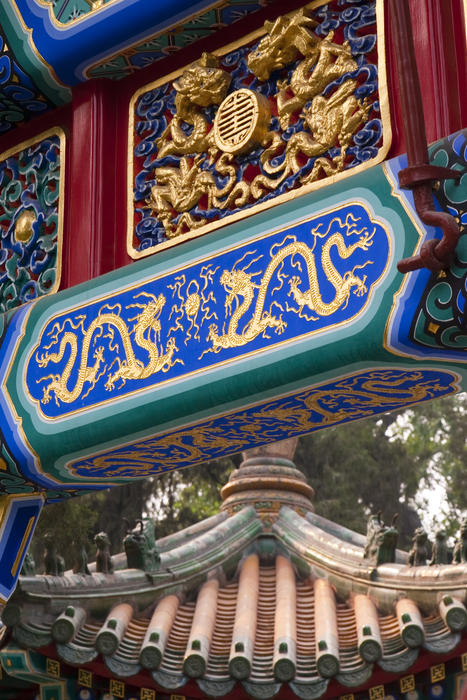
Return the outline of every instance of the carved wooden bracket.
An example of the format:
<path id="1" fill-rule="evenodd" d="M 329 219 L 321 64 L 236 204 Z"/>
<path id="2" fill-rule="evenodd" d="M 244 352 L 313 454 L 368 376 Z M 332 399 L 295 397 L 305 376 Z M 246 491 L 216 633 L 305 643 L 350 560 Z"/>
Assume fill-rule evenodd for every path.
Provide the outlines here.
<path id="1" fill-rule="evenodd" d="M 443 231 L 443 237 L 440 241 L 432 239 L 422 244 L 419 255 L 400 260 L 397 266 L 400 272 L 405 273 L 425 267 L 433 271 L 441 270 L 449 267 L 453 260 L 455 249 L 461 232 L 453 216 L 445 212 L 436 211 L 432 193 L 433 183 L 441 179 L 460 178 L 460 173 L 449 169 L 430 166 L 428 160 L 427 143 L 422 101 L 416 63 L 408 0 L 392 0 L 390 7 L 393 21 L 395 46 L 401 96 L 404 132 L 409 167 L 399 172 L 399 183 L 401 187 L 412 189 L 415 207 L 420 219 L 427 225 L 440 227 Z"/>

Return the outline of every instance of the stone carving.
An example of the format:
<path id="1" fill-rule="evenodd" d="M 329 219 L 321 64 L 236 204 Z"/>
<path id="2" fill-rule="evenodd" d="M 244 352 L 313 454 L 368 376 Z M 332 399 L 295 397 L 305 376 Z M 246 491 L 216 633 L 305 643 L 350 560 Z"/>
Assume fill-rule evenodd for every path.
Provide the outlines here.
<path id="1" fill-rule="evenodd" d="M 125 551 L 127 558 L 127 567 L 132 568 L 141 569 L 145 571 L 153 571 L 159 568 L 160 562 L 160 557 L 157 549 L 155 537 L 155 525 L 153 520 L 138 520 L 134 529 L 130 530 L 128 521 L 124 519 L 127 525 L 127 533 L 123 542 Z"/>
<path id="2" fill-rule="evenodd" d="M 74 543 L 75 559 L 73 567 L 73 572 L 78 574 L 89 575 L 90 573 L 88 566 L 88 559 L 86 549 L 82 544 L 78 543 Z"/>
<path id="3" fill-rule="evenodd" d="M 395 526 L 398 514 L 394 515 L 390 526 L 386 526 L 383 521 L 381 515 L 381 510 L 376 514 L 370 514 L 367 524 L 367 540 L 364 552 L 364 559 L 367 559 L 371 565 L 376 567 L 381 564 L 395 562 L 395 554 L 398 538 L 398 531 Z"/>
<path id="4" fill-rule="evenodd" d="M 46 575 L 63 576 L 65 569 L 65 562 L 62 556 L 57 553 L 54 537 L 51 533 L 46 533 L 44 537 L 45 554 L 44 555 L 44 566 Z"/>
<path id="5" fill-rule="evenodd" d="M 428 550 L 429 547 L 428 536 L 425 530 L 421 526 L 415 530 L 412 548 L 409 553 L 409 566 L 421 566 L 426 565 L 429 553 Z"/>
<path id="6" fill-rule="evenodd" d="M 453 557 L 453 563 L 467 563 L 467 518 L 464 518 L 461 524 L 460 529 L 459 536 L 454 548 Z"/>
<path id="7" fill-rule="evenodd" d="M 96 561 L 96 571 L 100 573 L 111 574 L 114 570 L 112 559 L 110 552 L 110 542 L 107 533 L 101 532 L 95 535 L 94 540 L 97 548 Z"/>
<path id="8" fill-rule="evenodd" d="M 21 576 L 35 576 L 35 561 L 31 553 L 27 552 L 24 559 L 21 571 Z"/>
<path id="9" fill-rule="evenodd" d="M 432 552 L 432 557 L 429 565 L 446 564 L 450 563 L 449 549 L 446 542 L 447 538 L 445 530 L 440 529 L 435 532 L 435 541 L 433 545 Z"/>

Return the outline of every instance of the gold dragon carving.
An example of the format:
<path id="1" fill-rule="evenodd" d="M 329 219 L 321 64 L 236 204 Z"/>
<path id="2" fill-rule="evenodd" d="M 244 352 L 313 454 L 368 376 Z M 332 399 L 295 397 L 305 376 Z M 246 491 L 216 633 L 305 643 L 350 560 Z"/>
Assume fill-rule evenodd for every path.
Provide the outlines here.
<path id="1" fill-rule="evenodd" d="M 281 335 L 288 326 L 282 314 L 294 314 L 305 320 L 304 330 L 308 330 L 308 323 L 330 315 L 347 306 L 351 293 L 361 297 L 367 293 L 366 275 L 357 273 L 375 261 L 369 259 L 341 273 L 336 267 L 337 259 L 348 260 L 357 250 L 368 251 L 374 243 L 375 229 L 361 223 L 361 219 L 350 213 L 345 217 L 336 215 L 324 224 L 318 222 L 310 231 L 311 245 L 297 239 L 294 234 L 285 233 L 283 239 L 272 244 L 268 252 L 261 253 L 255 249 L 247 249 L 229 270 L 204 264 L 197 276 L 189 277 L 182 273 L 165 284 L 167 293 L 172 292 L 172 302 L 168 303 L 165 295 L 139 291 L 125 308 L 124 317 L 120 302 L 102 304 L 95 318 L 86 325 L 86 316 L 79 314 L 52 325 L 42 350 L 36 352 L 35 363 L 43 370 L 51 364 L 65 363 L 60 372 L 39 377 L 36 382 L 45 384 L 40 402 L 46 405 L 53 397 L 57 405 L 74 403 L 80 396 L 84 400 L 100 380 L 108 392 L 121 388 L 129 380 L 144 380 L 159 372 L 166 373 L 177 363 L 186 364 L 177 354 L 175 334 L 187 344 L 190 339 L 201 352 L 198 360 L 208 353 L 246 346 L 261 335 L 266 338 L 269 329 Z M 225 293 L 223 322 L 217 315 L 217 292 L 223 289 Z M 126 319 L 126 313 L 134 307 L 140 311 L 134 316 Z M 326 280 L 327 296 L 325 301 L 320 286 Z M 200 334 L 202 327 L 209 329 L 204 342 Z M 288 283 L 288 293 L 276 294 Z M 258 263 L 254 271 L 248 270 L 253 263 Z M 334 296 L 330 299 L 329 289 L 334 289 Z M 292 297 L 294 304 L 289 306 L 288 299 Z M 180 294 L 186 283 L 186 292 Z M 272 313 L 277 308 L 280 314 Z"/>
<path id="2" fill-rule="evenodd" d="M 216 121 L 229 98 L 230 74 L 219 67 L 219 59 L 211 54 L 203 54 L 200 60 L 185 70 L 179 79 L 174 81 L 176 113 L 156 142 L 158 159 L 168 155 L 181 156 L 178 165 L 155 167 L 155 182 L 147 203 L 162 224 L 168 238 L 176 237 L 185 231 L 206 225 L 207 219 L 189 212 L 206 196 L 203 207 L 224 209 L 252 204 L 265 194 L 274 190 L 289 176 L 298 173 L 305 160 L 315 158 L 311 172 L 299 177 L 299 184 L 306 185 L 324 176 L 336 174 L 344 169 L 347 151 L 355 133 L 367 120 L 373 104 L 355 97 L 356 80 L 348 77 L 328 97 L 322 94 L 330 84 L 358 68 L 347 41 L 342 44 L 335 43 L 333 30 L 322 39 L 311 31 L 316 22 L 302 10 L 265 24 L 266 34 L 248 57 L 248 69 L 260 81 L 267 81 L 273 72 L 298 62 L 289 77 L 277 83 L 278 90 L 272 99 L 281 129 L 271 129 L 271 110 L 262 94 L 243 89 L 236 92 L 250 93 L 263 105 L 255 117 L 261 122 L 238 153 L 253 149 L 258 143 L 263 149 L 260 158 L 263 170 L 248 181 L 240 175 L 239 163 L 217 134 Z M 292 119 L 302 118 L 304 128 L 283 139 Z M 213 125 L 202 110 L 206 107 L 215 107 L 218 111 Z M 338 146 L 340 153 L 332 158 L 323 156 L 329 149 Z M 233 115 L 234 123 L 246 126 L 244 114 Z M 213 164 L 224 185 L 220 188 L 212 171 Z"/>
<path id="3" fill-rule="evenodd" d="M 176 111 L 175 115 L 157 141 L 159 158 L 173 154 L 203 153 L 212 146 L 212 138 L 208 132 L 209 123 L 200 108 L 221 104 L 226 94 L 231 81 L 230 73 L 218 68 L 218 58 L 212 54 L 203 53 L 201 59 L 183 73 L 179 80 L 174 81 L 173 86 L 176 91 L 175 103 Z M 193 127 L 191 132 L 188 136 L 181 127 L 181 121 Z"/>
<path id="4" fill-rule="evenodd" d="M 81 394 L 86 384 L 90 384 L 84 397 L 89 393 L 103 374 L 107 372 L 106 390 L 112 391 L 118 379 L 124 384 L 128 379 L 144 379 L 159 371 L 166 372 L 176 363 L 183 361 L 172 358 L 177 350 L 173 337 L 168 339 L 165 351 L 160 353 L 157 340 L 151 340 L 151 333 L 159 339 L 161 327 L 159 318 L 166 300 L 162 293 L 157 297 L 142 291 L 138 296 L 152 298 L 147 304 L 133 303 L 127 308 L 141 308 L 142 312 L 129 321 L 136 321 L 134 328 L 130 331 L 125 320 L 116 313 L 101 313 L 92 321 L 87 329 L 82 328 L 83 321 L 82 317 L 73 328 L 81 327 L 83 336 L 79 341 L 77 334 L 71 331 L 63 332 L 57 352 L 45 352 L 37 357 L 37 365 L 43 369 L 51 363 L 59 363 L 69 350 L 69 358 L 62 373 L 48 375 L 38 380 L 50 382 L 44 387 L 41 403 L 49 403 L 53 391 L 56 402 L 73 403 Z M 91 340 L 104 336 L 104 328 L 108 328 L 106 335 L 114 345 L 115 341 L 114 333 L 117 332 L 123 347 L 125 359 L 115 358 L 110 367 L 104 366 L 103 354 L 104 350 L 102 346 L 98 347 L 93 354 L 95 360 L 94 365 L 88 367 L 88 359 L 91 352 Z M 136 358 L 130 333 L 133 333 L 137 345 L 147 351 L 150 361 L 145 364 Z M 72 389 L 67 388 L 78 356 L 80 354 L 77 378 Z M 51 342 L 46 350 L 54 344 L 64 328 L 57 327 Z M 112 372 L 112 367 L 116 362 L 119 366 Z"/>
<path id="5" fill-rule="evenodd" d="M 348 216 L 345 221 L 335 216 L 329 223 L 325 231 L 320 230 L 321 224 L 310 231 L 315 242 L 311 248 L 303 242 L 294 240 L 274 254 L 263 275 L 260 284 L 255 284 L 252 280 L 253 274 L 241 269 L 224 270 L 220 278 L 221 283 L 227 293 L 225 307 L 229 315 L 229 320 L 227 332 L 219 336 L 217 324 L 210 324 L 208 339 L 213 345 L 202 353 L 218 352 L 223 348 L 239 347 L 250 342 L 269 328 L 274 328 L 276 333 L 282 333 L 287 325 L 281 316 L 277 318 L 264 308 L 266 296 L 272 279 L 287 258 L 301 257 L 305 263 L 306 274 L 308 278 L 308 290 L 302 291 L 299 287 L 302 278 L 295 274 L 289 280 L 289 294 L 298 306 L 298 315 L 302 317 L 305 306 L 317 316 L 307 316 L 307 320 L 316 320 L 320 316 L 330 316 L 347 303 L 352 290 L 358 297 L 367 293 L 366 277 L 355 274 L 355 268 L 347 271 L 342 275 L 336 269 L 331 259 L 331 249 L 335 247 L 341 259 L 347 259 L 358 249 L 367 251 L 373 243 L 374 232 L 369 232 L 365 227 L 357 231 L 353 217 Z M 335 293 L 333 300 L 325 302 L 321 295 L 314 248 L 318 238 L 324 239 L 320 261 L 325 278 L 333 286 Z M 359 236 L 357 241 L 347 244 L 341 232 L 330 233 L 337 224 L 350 234 Z M 239 334 L 238 327 L 245 315 L 251 310 L 256 296 L 256 301 L 251 318 Z M 238 301 L 235 311 L 231 314 L 231 308 L 234 300 Z M 288 311 L 297 311 L 289 306 Z"/>
<path id="6" fill-rule="evenodd" d="M 98 384 L 108 392 L 118 392 L 129 381 L 139 383 L 158 373 L 167 373 L 177 364 L 188 365 L 191 353 L 200 360 L 206 355 L 244 347 L 259 337 L 270 339 L 269 331 L 282 335 L 292 314 L 303 320 L 301 334 L 329 326 L 329 322 L 313 324 L 347 307 L 351 294 L 364 298 L 371 286 L 362 270 L 375 262 L 374 256 L 358 255 L 354 264 L 342 262 L 350 259 L 356 251 L 369 251 L 375 243 L 377 224 L 350 211 L 346 214 L 330 211 L 331 216 L 310 224 L 301 232 L 305 238 L 301 241 L 295 233 L 285 230 L 264 246 L 242 246 L 237 259 L 223 270 L 219 258 L 210 259 L 198 267 L 166 277 L 160 283 L 165 293 L 132 290 L 129 304 L 117 298 L 99 303 L 95 312 L 76 312 L 51 322 L 34 353 L 34 365 L 44 371 L 51 365 L 60 365 L 54 373 L 42 373 L 34 382 L 43 386 L 42 395 L 36 399 L 46 405 L 53 398 L 57 406 L 85 399 Z"/>

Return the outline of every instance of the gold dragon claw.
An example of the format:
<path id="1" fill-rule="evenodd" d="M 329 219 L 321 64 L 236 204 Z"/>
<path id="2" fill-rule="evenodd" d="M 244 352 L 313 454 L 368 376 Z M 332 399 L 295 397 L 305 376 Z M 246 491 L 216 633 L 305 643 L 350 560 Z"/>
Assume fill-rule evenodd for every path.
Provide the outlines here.
<path id="1" fill-rule="evenodd" d="M 44 353 L 43 355 L 37 355 L 36 361 L 39 367 L 43 368 L 47 367 L 48 364 L 50 360 L 50 357 L 48 353 Z"/>
<path id="2" fill-rule="evenodd" d="M 368 290 L 366 285 L 365 284 L 367 277 L 365 274 L 358 285 L 357 283 L 357 285 L 354 290 L 353 289 L 355 295 L 359 297 L 364 296 L 367 292 Z"/>
<path id="3" fill-rule="evenodd" d="M 100 362 L 104 361 L 103 360 L 104 347 L 103 346 L 99 346 L 93 354 L 93 358 L 99 361 Z"/>

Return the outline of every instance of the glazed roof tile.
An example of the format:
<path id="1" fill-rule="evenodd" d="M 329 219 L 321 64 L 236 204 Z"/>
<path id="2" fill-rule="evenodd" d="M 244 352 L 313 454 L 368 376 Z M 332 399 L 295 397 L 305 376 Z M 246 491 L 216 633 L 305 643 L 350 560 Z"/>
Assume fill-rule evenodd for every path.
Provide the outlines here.
<path id="1" fill-rule="evenodd" d="M 267 685 L 275 692 L 277 684 L 288 683 L 296 695 L 306 697 L 312 687 L 318 696 L 324 693 L 331 678 L 348 687 L 366 683 L 377 666 L 387 671 L 404 672 L 412 666 L 422 648 L 435 653 L 448 653 L 461 641 L 461 626 L 467 622 L 464 608 L 466 567 L 447 565 L 440 577 L 439 567 L 408 568 L 406 564 L 379 567 L 377 580 L 368 576 L 368 568 L 353 550 L 325 569 L 323 551 L 334 552 L 335 543 L 323 529 L 321 538 L 310 539 L 305 552 L 298 546 L 308 534 L 307 521 L 294 513 L 293 522 L 302 526 L 299 540 L 284 536 L 282 518 L 290 522 L 291 513 L 279 513 L 271 540 L 281 542 L 274 555 L 261 555 L 261 537 L 268 537 L 256 513 L 252 519 L 259 526 L 260 538 L 249 545 L 251 552 L 239 560 L 235 574 L 228 580 L 219 566 L 213 565 L 199 586 L 198 565 L 191 569 L 191 584 L 187 582 L 188 561 L 168 585 L 134 570 L 120 570 L 114 574 L 68 575 L 60 578 L 41 576 L 22 578 L 17 600 L 22 599 L 20 620 L 13 627 L 13 638 L 21 645 L 37 649 L 55 642 L 58 656 L 70 664 L 90 664 L 100 653 L 112 674 L 128 679 L 148 667 L 157 686 L 170 690 L 182 687 L 189 679 L 195 679 L 202 690 L 215 682 L 218 695 L 229 692 L 237 681 L 253 696 L 264 693 Z M 83 587 L 95 594 L 101 589 L 101 608 L 107 612 L 99 622 L 95 611 L 87 610 Z M 367 590 L 363 593 L 361 584 L 352 592 L 347 573 L 339 574 L 343 559 L 366 582 Z M 430 590 L 430 603 L 423 588 L 441 580 L 450 588 L 441 598 Z M 311 564 L 307 576 L 300 575 L 294 558 L 299 550 L 304 558 L 301 563 Z M 70 615 L 70 605 L 77 624 L 60 633 L 60 622 Z M 460 620 L 446 624 L 446 610 L 451 605 L 459 611 Z M 411 592 L 403 592 L 400 581 L 411 580 Z M 172 551 L 171 562 L 179 561 L 180 552 Z M 137 586 L 146 589 L 138 604 Z M 464 579 L 463 593 L 459 596 L 458 579 Z M 458 597 L 452 596 L 452 580 Z M 61 590 L 59 605 L 54 597 Z M 379 569 L 385 570 L 380 580 Z M 321 569 L 314 568 L 317 560 Z"/>
<path id="2" fill-rule="evenodd" d="M 219 696 L 229 693 L 238 683 L 252 697 L 272 698 L 284 684 L 298 697 L 309 698 L 324 695 L 331 680 L 352 688 L 367 683 L 378 669 L 395 673 L 406 673 L 424 651 L 440 654 L 450 653 L 459 643 L 467 623 L 466 599 L 467 565 L 453 565 L 409 567 L 406 553 L 397 552 L 396 562 L 375 567 L 364 557 L 365 538 L 304 509 L 302 487 L 298 488 L 295 510 L 288 490 L 287 506 L 265 501 L 257 482 L 249 503 L 242 483 L 240 510 L 236 512 L 235 493 L 229 488 L 228 507 L 205 526 L 166 539 L 160 549 L 160 566 L 155 572 L 119 568 L 112 575 L 93 572 L 85 576 L 69 572 L 63 577 L 40 576 L 20 578 L 19 589 L 5 610 L 4 620 L 12 629 L 14 643 L 40 650 L 54 643 L 57 656 L 68 664 L 86 666 L 100 657 L 113 675 L 127 680 L 149 671 L 156 686 L 173 692 L 192 680 L 203 693 Z"/>

